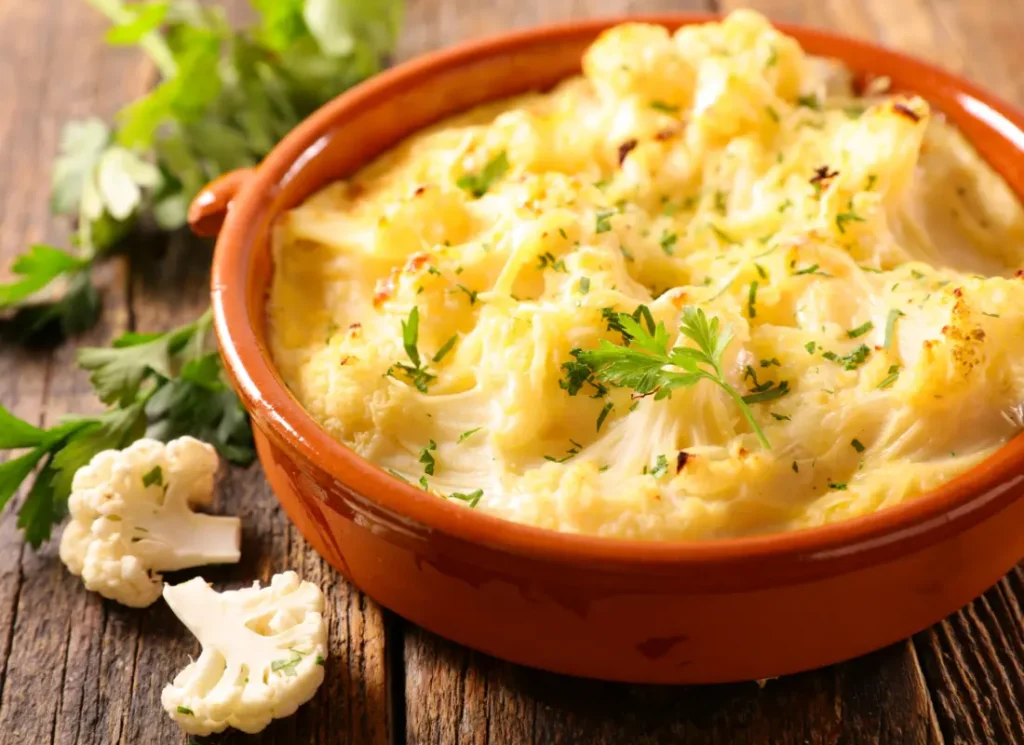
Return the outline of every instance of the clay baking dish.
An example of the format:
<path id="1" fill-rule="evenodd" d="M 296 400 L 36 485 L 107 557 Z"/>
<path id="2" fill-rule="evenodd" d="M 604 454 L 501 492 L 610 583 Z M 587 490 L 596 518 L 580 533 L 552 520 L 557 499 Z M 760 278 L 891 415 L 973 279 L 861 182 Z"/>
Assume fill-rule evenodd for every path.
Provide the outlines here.
<path id="1" fill-rule="evenodd" d="M 289 393 L 276 372 L 265 342 L 265 299 L 273 270 L 267 233 L 276 216 L 334 179 L 344 177 L 402 138 L 440 119 L 478 103 L 548 86 L 579 71 L 581 53 L 601 30 L 624 19 L 608 19 L 527 30 L 446 50 L 398 66 L 328 103 L 286 137 L 256 170 L 231 173 L 205 190 L 193 205 L 191 221 L 198 233 L 220 232 L 213 265 L 212 294 L 217 333 L 228 372 L 252 417 L 260 459 L 276 496 L 304 536 L 339 572 L 378 602 L 433 632 L 498 657 L 562 673 L 627 681 L 693 683 L 764 678 L 826 665 L 891 644 L 934 623 L 984 592 L 1024 555 L 1024 439 L 1018 437 L 978 468 L 926 496 L 869 516 L 802 532 L 702 543 L 654 543 L 562 534 L 503 521 L 425 493 L 394 478 L 328 436 Z M 1020 194 L 1024 188 L 1024 115 L 962 79 L 900 54 L 821 31 L 784 26 L 810 53 L 837 57 L 858 73 L 890 76 L 896 88 L 919 92 L 950 118 Z M 639 19 L 669 26 L 712 20 L 707 16 L 667 15 Z"/>

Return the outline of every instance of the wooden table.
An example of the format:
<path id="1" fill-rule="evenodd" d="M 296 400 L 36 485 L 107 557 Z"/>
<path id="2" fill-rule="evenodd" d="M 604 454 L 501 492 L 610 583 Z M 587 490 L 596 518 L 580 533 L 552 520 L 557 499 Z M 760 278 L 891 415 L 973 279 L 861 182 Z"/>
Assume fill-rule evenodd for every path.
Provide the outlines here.
<path id="1" fill-rule="evenodd" d="M 228 474 L 220 496 L 222 512 L 243 517 L 243 564 L 204 573 L 218 583 L 243 584 L 290 567 L 326 589 L 331 649 L 326 682 L 313 702 L 253 739 L 235 733 L 214 741 L 265 743 L 650 743 L 1024 743 L 1024 571 L 1019 567 L 966 609 L 906 642 L 846 664 L 770 682 L 708 687 L 629 686 L 571 679 L 511 665 L 444 641 L 387 612 L 342 580 L 312 551 L 286 520 L 256 466 Z M 63 569 L 52 542 L 37 554 L 22 544 L 11 511 L 0 517 L 0 744 L 181 743 L 185 739 L 159 706 L 159 692 L 198 647 L 162 602 L 141 612 L 100 600 Z M 0 0 L 0 267 L 34 240 L 66 241 L 69 226 L 47 216 L 49 172 L 63 121 L 92 113 L 106 117 L 153 82 L 153 70 L 134 54 L 101 45 L 104 21 L 81 0 Z M 750 3 L 775 19 L 831 27 L 930 58 L 1024 105 L 1024 2 L 1018 0 L 762 0 Z M 126 329 L 159 330 L 193 318 L 205 307 L 209 251 L 174 239 L 167 245 L 139 246 L 101 271 L 106 309 L 103 323 L 76 343 L 103 344 Z M 716 9 L 698 0 L 410 0 L 400 56 L 406 58 L 469 37 L 574 16 L 685 9 Z M 74 365 L 74 342 L 49 351 L 0 350 L 0 401 L 23 417 L 45 423 L 66 412 L 97 409 L 89 384 Z M 718 10 L 748 4 L 726 0 Z"/>

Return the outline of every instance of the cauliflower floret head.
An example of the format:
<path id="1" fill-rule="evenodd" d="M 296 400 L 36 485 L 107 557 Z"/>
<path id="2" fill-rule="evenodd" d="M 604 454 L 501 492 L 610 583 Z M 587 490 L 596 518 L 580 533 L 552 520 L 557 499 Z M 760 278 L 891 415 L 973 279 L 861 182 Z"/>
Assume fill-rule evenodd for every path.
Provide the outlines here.
<path id="1" fill-rule="evenodd" d="M 123 451 L 109 450 L 97 454 L 88 465 L 75 472 L 69 503 L 71 519 L 62 536 L 59 556 L 72 573 L 83 578 L 86 588 L 125 605 L 144 608 L 160 597 L 162 585 L 160 573 L 209 564 L 238 562 L 240 555 L 240 520 L 233 517 L 217 517 L 192 513 L 191 506 L 210 505 L 218 459 L 214 448 L 188 436 L 166 444 L 150 439 L 139 440 Z"/>
<path id="2" fill-rule="evenodd" d="M 324 679 L 324 663 L 327 653 L 327 629 L 322 615 L 324 594 L 314 584 L 300 580 L 295 571 L 274 575 L 268 587 L 261 588 L 258 582 L 248 589 L 217 593 L 201 577 L 164 589 L 163 595 L 170 608 L 203 645 L 200 657 L 182 670 L 162 692 L 162 704 L 173 719 L 189 734 L 204 735 L 222 731 L 229 726 L 252 734 L 261 731 L 274 719 L 292 715 L 299 706 L 310 700 Z"/>

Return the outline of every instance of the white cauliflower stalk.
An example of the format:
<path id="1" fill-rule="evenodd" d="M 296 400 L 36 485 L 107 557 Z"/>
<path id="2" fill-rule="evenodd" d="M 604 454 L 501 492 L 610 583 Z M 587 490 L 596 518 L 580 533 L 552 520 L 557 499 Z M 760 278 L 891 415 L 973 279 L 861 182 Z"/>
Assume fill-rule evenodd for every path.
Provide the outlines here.
<path id="1" fill-rule="evenodd" d="M 251 734 L 263 730 L 273 719 L 289 716 L 310 699 L 324 680 L 324 663 L 327 653 L 327 629 L 322 615 L 323 595 L 319 588 L 290 571 L 273 576 L 269 587 L 261 588 L 258 582 L 248 589 L 217 593 L 201 577 L 163 590 L 165 601 L 203 646 L 201 656 L 182 670 L 161 694 L 165 710 L 188 734 L 205 735 L 222 731 L 230 726 Z"/>
<path id="2" fill-rule="evenodd" d="M 69 503 L 71 520 L 63 532 L 59 556 L 73 574 L 82 577 L 86 588 L 132 608 L 149 606 L 160 597 L 163 583 L 159 572 L 240 561 L 240 520 L 235 517 L 221 517 L 192 513 L 191 506 L 207 506 L 212 502 L 214 477 L 219 464 L 214 448 L 188 436 L 166 444 L 150 439 L 139 440 L 123 451 L 109 450 L 98 454 L 74 475 Z"/>

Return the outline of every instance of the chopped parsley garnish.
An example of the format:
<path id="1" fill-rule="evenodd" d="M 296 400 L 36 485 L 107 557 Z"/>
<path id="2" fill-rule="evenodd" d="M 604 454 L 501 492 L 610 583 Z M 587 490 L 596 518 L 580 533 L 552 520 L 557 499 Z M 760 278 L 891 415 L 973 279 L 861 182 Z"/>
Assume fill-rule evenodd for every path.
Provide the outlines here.
<path id="1" fill-rule="evenodd" d="M 996 313 L 982 312 L 982 315 L 993 318 L 1000 318 L 1000 315 Z"/>
<path id="2" fill-rule="evenodd" d="M 155 465 L 150 471 L 143 475 L 142 482 L 144 487 L 148 487 L 152 485 L 162 486 L 164 485 L 162 469 L 160 465 Z"/>
<path id="3" fill-rule="evenodd" d="M 798 96 L 796 100 L 798 105 L 804 107 L 819 111 L 821 110 L 821 105 L 817 96 L 815 95 L 807 95 L 803 96 Z"/>
<path id="4" fill-rule="evenodd" d="M 597 419 L 596 426 L 596 431 L 599 433 L 608 415 L 614 407 L 613 402 L 606 402 Z"/>
<path id="5" fill-rule="evenodd" d="M 855 452 L 861 453 L 865 451 L 865 447 L 858 439 L 853 439 L 851 442 L 851 446 L 857 451 Z"/>
<path id="6" fill-rule="evenodd" d="M 810 340 L 805 346 L 805 348 L 809 354 L 813 354 L 817 350 L 817 346 L 816 342 Z"/>
<path id="7" fill-rule="evenodd" d="M 714 207 L 715 211 L 724 216 L 727 211 L 727 194 L 723 191 L 719 190 L 715 192 L 714 201 Z"/>
<path id="8" fill-rule="evenodd" d="M 456 185 L 477 198 L 481 197 L 490 189 L 492 185 L 503 177 L 508 170 L 509 164 L 506 153 L 503 151 L 487 162 L 481 171 L 476 174 L 465 174 L 457 180 Z"/>
<path id="9" fill-rule="evenodd" d="M 911 274 L 914 279 L 920 280 L 925 278 L 925 274 L 917 270 L 911 270 Z"/>
<path id="10" fill-rule="evenodd" d="M 631 252 L 627 250 L 624 246 L 620 244 L 619 249 L 621 253 L 626 260 L 626 261 L 633 262 L 635 259 Z"/>
<path id="11" fill-rule="evenodd" d="M 794 473 L 799 473 L 799 468 L 797 462 L 794 460 L 791 465 L 791 467 Z"/>
<path id="12" fill-rule="evenodd" d="M 765 107 L 765 111 L 774 122 L 777 123 L 780 121 L 780 117 L 778 113 L 775 108 L 769 105 Z"/>
<path id="13" fill-rule="evenodd" d="M 781 203 L 777 210 L 780 214 L 791 208 L 793 204 L 792 200 L 787 198 L 783 203 Z"/>
<path id="14" fill-rule="evenodd" d="M 822 356 L 826 359 L 840 364 L 845 370 L 852 371 L 865 362 L 871 350 L 867 345 L 860 344 L 847 355 L 839 356 L 835 352 L 827 351 Z"/>
<path id="15" fill-rule="evenodd" d="M 615 210 L 603 210 L 597 212 L 595 215 L 595 233 L 600 234 L 611 230 L 610 218 L 618 212 Z"/>
<path id="16" fill-rule="evenodd" d="M 398 363 L 393 364 L 386 372 L 385 376 L 396 377 L 394 371 L 398 370 L 404 374 L 408 382 L 412 383 L 419 392 L 426 393 L 428 384 L 437 377 L 429 372 L 423 364 L 417 347 L 418 341 L 418 334 L 419 314 L 418 307 L 414 306 L 407 320 L 401 321 L 403 342 L 403 346 L 412 364 Z"/>
<path id="17" fill-rule="evenodd" d="M 666 231 L 662 233 L 660 240 L 660 245 L 664 253 L 670 256 L 674 254 L 674 248 L 678 239 L 677 233 Z"/>
<path id="18" fill-rule="evenodd" d="M 590 287 L 590 277 L 581 277 L 579 281 L 578 290 L 580 294 L 588 294 Z"/>
<path id="19" fill-rule="evenodd" d="M 421 475 L 418 481 L 419 486 L 425 491 L 429 491 L 429 485 L 427 480 L 425 476 Z"/>
<path id="20" fill-rule="evenodd" d="M 756 317 L 756 300 L 759 281 L 755 280 L 751 282 L 748 294 L 748 316 L 752 319 Z"/>
<path id="21" fill-rule="evenodd" d="M 779 421 L 790 421 L 791 417 L 787 415 L 782 415 L 771 411 L 771 416 L 775 419 Z"/>
<path id="22" fill-rule="evenodd" d="M 475 508 L 483 495 L 483 489 L 478 489 L 469 493 L 453 492 L 448 495 L 448 499 L 453 499 L 466 502 L 470 508 Z"/>
<path id="23" fill-rule="evenodd" d="M 781 397 L 790 392 L 788 381 L 774 382 L 776 381 L 766 381 L 762 383 L 758 381 L 756 371 L 749 365 L 745 367 L 744 380 L 750 379 L 753 386 L 748 394 L 742 397 L 745 403 L 758 403 L 773 400 Z"/>
<path id="24" fill-rule="evenodd" d="M 857 338 L 874 329 L 873 322 L 869 320 L 860 326 L 853 329 L 847 330 L 847 336 L 850 338 Z"/>
<path id="25" fill-rule="evenodd" d="M 437 276 L 441 276 L 441 271 L 436 267 L 432 265 L 428 265 L 427 268 L 428 273 Z"/>
<path id="26" fill-rule="evenodd" d="M 772 357 L 774 358 L 760 360 L 760 367 L 765 368 L 772 366 L 782 366 L 778 358 Z"/>
<path id="27" fill-rule="evenodd" d="M 883 346 L 887 350 L 891 348 L 897 319 L 905 314 L 896 308 L 889 311 L 886 323 Z"/>
<path id="28" fill-rule="evenodd" d="M 590 366 L 579 361 L 578 357 L 583 351 L 579 349 L 574 349 L 569 352 L 575 358 L 560 365 L 565 374 L 559 382 L 560 387 L 572 396 L 577 395 L 584 385 L 591 385 L 595 390 L 594 398 L 600 398 L 607 394 L 607 388 L 595 380 Z"/>
<path id="29" fill-rule="evenodd" d="M 538 257 L 537 269 L 543 270 L 549 267 L 555 271 L 558 271 L 568 273 L 563 260 L 555 258 L 551 252 L 546 252 Z"/>
<path id="30" fill-rule="evenodd" d="M 895 383 L 899 376 L 900 369 L 899 365 L 891 365 L 889 368 L 887 377 L 882 380 L 877 387 L 879 389 L 885 389 Z"/>
<path id="31" fill-rule="evenodd" d="M 846 483 L 839 483 L 830 481 L 828 484 L 829 489 L 834 490 L 843 491 L 847 490 L 848 486 Z"/>
<path id="32" fill-rule="evenodd" d="M 845 234 L 847 224 L 850 222 L 865 222 L 864 218 L 852 210 L 852 201 L 847 211 L 836 215 L 835 222 L 837 228 L 841 234 Z"/>
<path id="33" fill-rule="evenodd" d="M 445 342 L 445 343 L 432 358 L 433 363 L 439 363 L 451 350 L 454 346 L 458 338 L 458 334 L 455 334 Z"/>
<path id="34" fill-rule="evenodd" d="M 663 113 L 673 114 L 676 113 L 680 110 L 678 106 L 671 105 L 661 101 L 656 100 L 649 103 L 649 107 Z"/>
<path id="35" fill-rule="evenodd" d="M 866 185 L 864 190 L 871 191 L 877 182 L 878 177 L 874 174 L 870 174 L 867 179 Z"/>
<path id="36" fill-rule="evenodd" d="M 739 242 L 712 222 L 707 223 L 710 230 L 721 240 L 729 244 L 736 244 Z"/>
<path id="37" fill-rule="evenodd" d="M 471 430 L 469 430 L 460 434 L 457 440 L 457 444 L 461 443 L 470 437 L 474 434 L 482 429 L 482 427 L 478 427 Z"/>
<path id="38" fill-rule="evenodd" d="M 767 279 L 768 277 L 767 273 L 763 266 L 755 262 L 754 266 L 758 274 L 761 279 Z"/>
<path id="39" fill-rule="evenodd" d="M 424 464 L 424 472 L 428 475 L 434 475 L 436 463 L 433 453 L 437 447 L 436 442 L 431 439 L 428 445 L 420 450 L 419 463 Z"/>
<path id="40" fill-rule="evenodd" d="M 177 708 L 177 712 L 181 714 L 191 716 L 195 716 L 194 711 L 189 708 L 184 706 L 178 705 Z"/>
<path id="41" fill-rule="evenodd" d="M 397 471 L 389 468 L 388 471 L 391 475 L 408 484 L 412 484 L 407 478 Z"/>
<path id="42" fill-rule="evenodd" d="M 692 386 L 704 379 L 715 383 L 732 398 L 764 447 L 771 448 L 742 395 L 728 383 L 723 370 L 723 354 L 734 337 L 730 328 L 720 329 L 718 318 L 708 319 L 701 308 L 684 307 L 679 332 L 693 342 L 697 347 L 680 346 L 669 349 L 669 335 L 662 321 L 654 325 L 649 310 L 641 306 L 635 314 L 618 313 L 615 320 L 628 338 L 628 345 L 618 345 L 603 339 L 597 349 L 574 352 L 575 363 L 588 367 L 595 378 L 613 386 L 633 389 L 636 400 L 651 395 L 657 400 L 669 397 L 675 389 Z M 640 323 L 640 317 L 647 321 L 647 327 Z M 668 365 L 682 370 L 666 370 Z"/>
<path id="43" fill-rule="evenodd" d="M 570 438 L 570 442 L 572 446 L 564 457 L 558 458 L 546 454 L 543 459 L 557 463 L 564 463 L 580 452 L 583 446 Z"/>
<path id="44" fill-rule="evenodd" d="M 475 304 L 477 300 L 478 292 L 471 290 L 462 284 L 457 284 L 456 287 L 467 295 L 469 299 L 471 306 Z"/>
<path id="45" fill-rule="evenodd" d="M 792 273 L 793 276 L 808 275 L 815 275 L 827 277 L 832 277 L 833 275 L 820 270 L 819 264 L 814 264 L 799 270 L 794 270 Z"/>
<path id="46" fill-rule="evenodd" d="M 649 473 L 656 479 L 659 479 L 668 472 L 668 461 L 665 454 L 659 454 L 656 459 L 654 467 L 650 469 Z"/>
<path id="47" fill-rule="evenodd" d="M 296 667 L 301 662 L 303 655 L 292 649 L 292 655 L 288 660 L 282 659 L 271 661 L 271 672 L 282 672 L 289 677 L 293 677 L 297 675 Z"/>
<path id="48" fill-rule="evenodd" d="M 325 664 L 325 658 L 321 655 L 318 654 L 315 659 L 315 664 L 320 666 L 324 666 Z"/>

